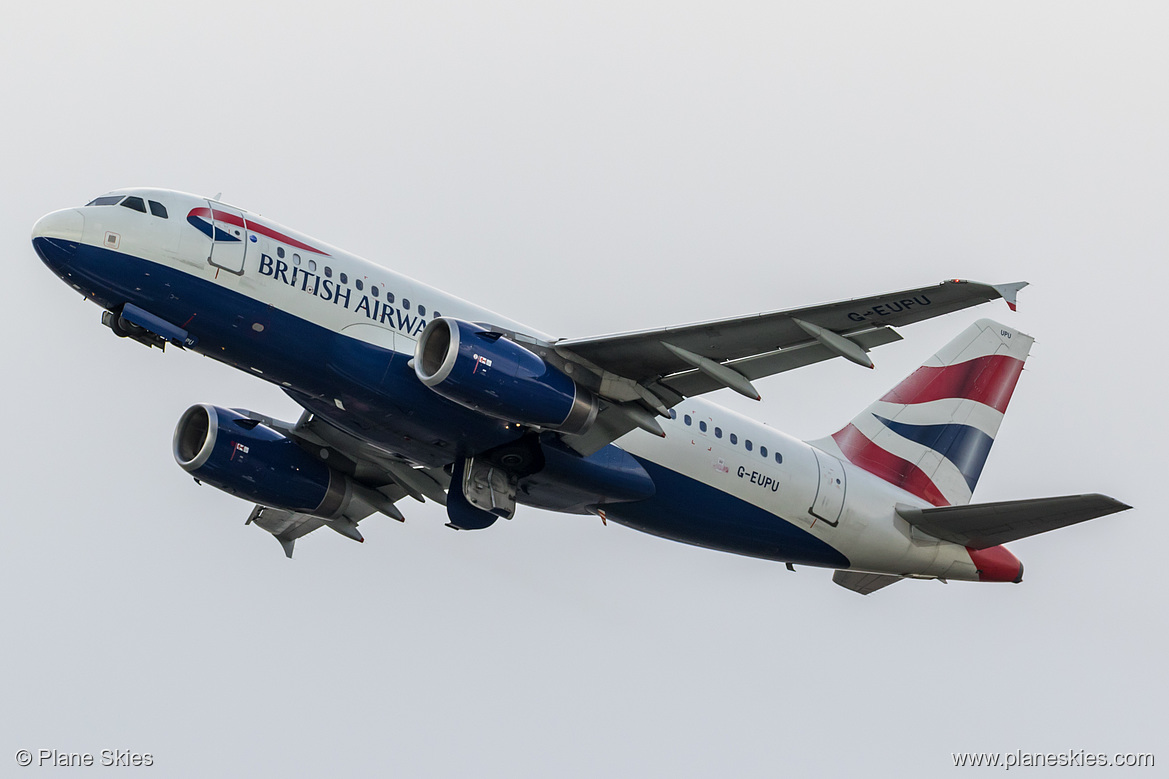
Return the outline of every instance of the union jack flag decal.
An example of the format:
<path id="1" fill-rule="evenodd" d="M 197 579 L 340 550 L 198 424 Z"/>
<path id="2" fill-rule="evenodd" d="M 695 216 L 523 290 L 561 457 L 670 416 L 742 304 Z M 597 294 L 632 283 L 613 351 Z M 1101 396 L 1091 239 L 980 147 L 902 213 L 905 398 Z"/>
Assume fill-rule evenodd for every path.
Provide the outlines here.
<path id="1" fill-rule="evenodd" d="M 829 438 L 811 443 L 819 448 L 840 457 L 936 506 L 969 504 L 1034 339 L 986 318 L 970 326 L 916 371 Z"/>

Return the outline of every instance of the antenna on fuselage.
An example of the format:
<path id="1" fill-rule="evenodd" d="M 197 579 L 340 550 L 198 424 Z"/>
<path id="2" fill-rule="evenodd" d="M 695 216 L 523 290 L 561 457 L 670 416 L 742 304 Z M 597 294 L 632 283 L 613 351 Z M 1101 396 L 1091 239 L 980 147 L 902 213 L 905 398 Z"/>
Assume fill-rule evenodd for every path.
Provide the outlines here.
<path id="1" fill-rule="evenodd" d="M 213 199 L 218 202 L 221 201 L 222 196 L 223 192 L 218 192 Z"/>

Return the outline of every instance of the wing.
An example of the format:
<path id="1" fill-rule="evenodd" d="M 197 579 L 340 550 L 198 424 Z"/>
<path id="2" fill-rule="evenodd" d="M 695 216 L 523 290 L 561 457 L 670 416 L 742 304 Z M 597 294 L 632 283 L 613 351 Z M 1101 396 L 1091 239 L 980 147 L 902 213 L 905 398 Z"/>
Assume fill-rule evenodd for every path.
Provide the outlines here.
<path id="1" fill-rule="evenodd" d="M 999 285 L 953 280 L 931 286 L 790 310 L 628 333 L 557 341 L 549 346 L 563 362 L 578 364 L 600 379 L 596 391 L 610 403 L 588 434 L 565 438 L 577 450 L 588 454 L 637 426 L 661 434 L 647 408 L 661 415 L 682 399 L 726 387 L 758 400 L 753 380 L 839 356 L 872 368 L 867 352 L 872 348 L 902 339 L 893 329 L 1003 297 L 1014 310 L 1016 294 L 1027 282 Z"/>
<path id="2" fill-rule="evenodd" d="M 371 449 L 368 444 L 333 426 L 326 421 L 306 411 L 295 425 L 238 408 L 244 415 L 280 432 L 315 452 L 326 450 L 328 463 L 349 476 L 349 493 L 338 516 L 327 518 L 258 505 L 253 508 L 246 524 L 254 524 L 270 533 L 279 541 L 287 556 L 291 558 L 296 540 L 321 527 L 327 527 L 358 542 L 364 542 L 357 524 L 377 512 L 400 521 L 406 520 L 395 504 L 407 495 L 421 502 L 427 497 L 445 505 L 449 476 L 439 469 L 420 468 L 408 462 Z"/>

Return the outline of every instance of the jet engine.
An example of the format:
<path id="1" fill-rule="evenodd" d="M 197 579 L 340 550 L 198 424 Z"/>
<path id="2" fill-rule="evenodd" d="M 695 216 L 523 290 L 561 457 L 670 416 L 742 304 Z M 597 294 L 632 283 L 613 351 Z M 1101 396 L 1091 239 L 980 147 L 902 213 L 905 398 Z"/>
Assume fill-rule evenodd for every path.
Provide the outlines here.
<path id="1" fill-rule="evenodd" d="M 584 433 L 595 420 L 598 409 L 596 396 L 528 349 L 498 333 L 475 324 L 449 317 L 442 317 L 431 321 L 421 333 L 414 356 L 414 369 L 418 378 L 436 393 L 463 406 L 506 421 L 574 434 Z"/>
<path id="2" fill-rule="evenodd" d="M 269 507 L 329 518 L 341 517 L 354 493 L 350 478 L 314 457 L 285 435 L 237 412 L 206 404 L 191 406 L 181 417 L 174 434 L 173 451 L 179 465 L 197 479 L 238 497 Z"/>

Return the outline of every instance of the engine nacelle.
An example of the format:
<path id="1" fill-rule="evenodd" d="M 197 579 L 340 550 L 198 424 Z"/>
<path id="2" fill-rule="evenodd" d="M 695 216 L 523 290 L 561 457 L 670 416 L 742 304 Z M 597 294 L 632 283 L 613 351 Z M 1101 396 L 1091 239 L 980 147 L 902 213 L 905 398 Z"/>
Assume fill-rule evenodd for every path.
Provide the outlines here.
<path id="1" fill-rule="evenodd" d="M 421 333 L 414 356 L 414 369 L 419 379 L 438 394 L 464 406 L 503 420 L 574 434 L 586 431 L 595 420 L 598 408 L 595 395 L 521 345 L 475 324 L 448 317 L 442 317 L 431 321 Z"/>
<path id="2" fill-rule="evenodd" d="M 173 449 L 177 463 L 201 482 L 207 483 L 233 495 L 265 506 L 330 518 L 340 517 L 352 495 L 352 486 L 348 477 L 325 464 L 304 450 L 292 439 L 237 412 L 205 404 L 191 406 L 182 416 L 174 432 Z"/>

